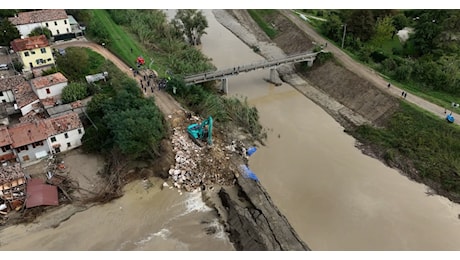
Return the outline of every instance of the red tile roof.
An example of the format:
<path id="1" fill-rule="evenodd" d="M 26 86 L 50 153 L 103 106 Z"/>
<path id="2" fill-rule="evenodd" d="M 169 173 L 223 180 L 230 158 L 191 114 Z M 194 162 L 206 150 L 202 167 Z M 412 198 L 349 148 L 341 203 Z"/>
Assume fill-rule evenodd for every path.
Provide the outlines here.
<path id="1" fill-rule="evenodd" d="M 50 133 L 49 131 L 49 136 L 55 135 L 79 128 L 83 127 L 82 123 L 77 113 L 75 112 L 71 112 L 61 116 L 48 118 L 47 120 L 51 126 Z"/>
<path id="2" fill-rule="evenodd" d="M 66 82 L 68 82 L 67 78 L 66 78 L 62 73 L 59 72 L 45 76 L 38 77 L 31 80 L 31 85 L 37 89 L 39 89 L 52 86 L 58 84 Z"/>
<path id="3" fill-rule="evenodd" d="M 12 141 L 10 135 L 6 126 L 1 126 L 0 129 L 0 147 L 1 147 L 12 144 Z"/>
<path id="4" fill-rule="evenodd" d="M 14 86 L 20 85 L 26 81 L 22 75 L 17 75 L 15 76 L 8 77 L 2 78 L 0 78 L 0 91 L 12 90 Z"/>
<path id="5" fill-rule="evenodd" d="M 29 82 L 23 82 L 22 84 L 18 85 L 13 88 L 13 94 L 16 100 L 18 107 L 21 108 L 35 101 L 36 100 L 38 100 L 38 96 L 35 94 L 30 85 Z"/>
<path id="6" fill-rule="evenodd" d="M 12 17 L 8 18 L 10 22 L 14 25 L 21 25 L 35 23 L 39 23 L 48 21 L 52 21 L 64 19 L 68 19 L 68 15 L 64 9 L 46 9 L 44 10 L 32 11 L 28 12 L 24 12 L 18 13 L 17 17 Z"/>
<path id="7" fill-rule="evenodd" d="M 27 182 L 26 192 L 27 190 L 26 208 L 30 208 L 38 206 L 47 205 L 51 205 L 55 206 L 59 205 L 58 196 L 57 186 L 45 184 L 42 180 L 38 179 L 32 179 Z"/>
<path id="8" fill-rule="evenodd" d="M 18 52 L 19 51 L 29 50 L 46 47 L 50 45 L 45 35 L 38 35 L 40 36 L 35 36 L 29 37 L 22 39 L 16 39 L 11 42 L 11 45 L 14 51 Z"/>
<path id="9" fill-rule="evenodd" d="M 12 147 L 15 148 L 26 145 L 36 142 L 44 140 L 48 138 L 51 127 L 46 120 L 40 120 L 42 121 L 37 121 L 33 123 L 22 123 L 9 127 L 9 131 L 12 141 Z"/>

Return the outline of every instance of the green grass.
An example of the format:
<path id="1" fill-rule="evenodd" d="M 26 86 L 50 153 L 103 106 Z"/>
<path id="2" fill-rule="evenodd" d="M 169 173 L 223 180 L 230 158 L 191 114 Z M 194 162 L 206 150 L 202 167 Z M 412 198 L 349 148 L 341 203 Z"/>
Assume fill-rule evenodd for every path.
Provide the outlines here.
<path id="1" fill-rule="evenodd" d="M 268 22 L 266 22 L 270 16 L 278 12 L 277 10 L 267 9 L 250 9 L 252 10 L 248 10 L 248 11 L 250 15 L 259 26 L 267 35 L 270 39 L 274 39 L 275 38 L 277 34 L 277 30 Z"/>
<path id="2" fill-rule="evenodd" d="M 108 30 L 110 37 L 110 43 L 106 46 L 110 50 L 127 64 L 135 69 L 136 64 L 135 61 L 138 56 L 143 56 L 146 62 L 147 67 L 151 62 L 150 58 L 154 58 L 154 64 L 152 65 L 152 69 L 157 69 L 157 64 L 156 64 L 158 56 L 155 56 L 135 40 L 136 39 L 120 26 L 117 25 L 111 18 L 107 11 L 99 9 L 94 9 L 96 10 L 92 10 L 93 14 L 93 19 L 96 19 L 98 24 L 104 27 Z M 133 51 L 131 53 L 131 47 Z"/>
<path id="3" fill-rule="evenodd" d="M 402 51 L 402 49 L 403 49 L 398 37 L 395 35 L 393 39 L 390 39 L 384 42 L 383 43 L 381 47 L 381 48 L 385 54 L 389 55 L 393 55 L 393 49 L 396 49 Z"/>
<path id="4" fill-rule="evenodd" d="M 449 124 L 444 119 L 440 119 L 416 106 L 405 102 L 401 102 L 400 110 L 393 114 L 385 128 L 374 128 L 370 126 L 361 126 L 352 134 L 360 140 L 367 143 L 370 142 L 378 145 L 384 159 L 391 165 L 399 165 L 400 167 L 409 171 L 412 165 L 417 169 L 417 173 L 411 172 L 418 178 L 426 183 L 434 182 L 441 185 L 438 187 L 434 187 L 455 195 L 460 194 L 460 137 L 460 127 L 455 124 Z M 458 202 L 460 197 L 454 196 Z"/>

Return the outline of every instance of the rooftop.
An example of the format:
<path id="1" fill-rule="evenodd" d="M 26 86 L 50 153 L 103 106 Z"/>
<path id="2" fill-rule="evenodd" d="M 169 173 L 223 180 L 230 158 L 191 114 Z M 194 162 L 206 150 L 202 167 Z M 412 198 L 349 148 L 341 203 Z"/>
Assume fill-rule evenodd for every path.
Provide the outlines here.
<path id="1" fill-rule="evenodd" d="M 16 39 L 11 42 L 11 45 L 14 51 L 18 52 L 19 51 L 31 50 L 34 49 L 41 48 L 49 46 L 49 43 L 45 35 L 37 35 L 39 36 L 26 37 L 28 38 L 20 39 Z"/>
<path id="2" fill-rule="evenodd" d="M 67 132 L 74 129 L 81 128 L 83 127 L 82 123 L 77 113 L 73 112 L 71 112 L 60 116 L 54 117 L 53 117 L 46 119 L 51 127 L 49 134 L 50 136 L 52 135 L 56 135 L 62 133 Z"/>
<path id="3" fill-rule="evenodd" d="M 19 108 L 22 108 L 27 105 L 30 104 L 36 100 L 38 100 L 37 96 L 32 89 L 29 83 L 29 82 L 24 81 L 22 84 L 18 85 L 13 88 L 13 94 L 16 100 L 17 104 Z"/>
<path id="4" fill-rule="evenodd" d="M 9 128 L 9 132 L 12 140 L 12 147 L 15 148 L 30 144 L 36 142 L 46 140 L 50 131 L 51 127 L 47 120 L 40 120 L 40 121 L 21 123 L 14 125 Z"/>
<path id="5" fill-rule="evenodd" d="M 12 90 L 14 86 L 20 85 L 26 81 L 22 75 L 17 75 L 15 76 L 8 77 L 2 78 L 0 78 L 0 91 Z"/>
<path id="6" fill-rule="evenodd" d="M 66 19 L 68 18 L 66 11 L 63 9 L 44 9 L 46 10 L 41 10 L 25 12 L 21 12 L 17 14 L 17 17 L 12 17 L 8 18 L 10 22 L 14 25 L 21 25 L 35 23 L 39 23 L 48 21 L 52 21 Z"/>
<path id="7" fill-rule="evenodd" d="M 6 126 L 0 126 L 0 147 L 1 147 L 12 144 L 12 141 L 10 135 Z"/>
<path id="8" fill-rule="evenodd" d="M 62 73 L 59 72 L 45 76 L 38 77 L 31 80 L 31 85 L 37 89 L 39 89 L 52 86 L 58 84 L 66 82 L 68 82 L 67 78 L 66 78 Z"/>

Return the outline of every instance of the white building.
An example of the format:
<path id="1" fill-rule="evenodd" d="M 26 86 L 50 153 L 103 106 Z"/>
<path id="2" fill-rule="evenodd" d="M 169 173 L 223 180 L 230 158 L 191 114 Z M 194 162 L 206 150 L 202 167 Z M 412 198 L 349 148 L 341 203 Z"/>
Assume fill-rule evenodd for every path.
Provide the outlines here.
<path id="1" fill-rule="evenodd" d="M 15 17 L 8 18 L 11 23 L 16 26 L 22 37 L 27 37 L 33 29 L 38 28 L 46 28 L 50 30 L 53 36 L 71 33 L 71 28 L 68 16 L 64 9 L 45 9 L 47 10 L 42 10 L 18 13 Z"/>
<path id="2" fill-rule="evenodd" d="M 74 112 L 72 112 L 56 117 L 45 119 L 49 124 L 51 126 L 49 135 L 47 141 L 52 153 L 57 153 L 66 151 L 81 146 L 81 139 L 85 133 L 84 128 L 78 114 Z"/>
<path id="3" fill-rule="evenodd" d="M 37 95 L 33 91 L 29 82 L 24 82 L 21 84 L 13 87 L 13 94 L 15 97 L 17 108 L 21 110 L 22 117 L 28 114 L 29 112 L 33 111 L 37 113 L 41 111 L 42 109 L 42 105 Z"/>
<path id="4" fill-rule="evenodd" d="M 35 78 L 30 81 L 33 90 L 38 97 L 41 101 L 45 108 L 51 107 L 60 102 L 61 98 L 62 90 L 68 85 L 68 81 L 62 73 L 59 72 L 49 75 Z"/>

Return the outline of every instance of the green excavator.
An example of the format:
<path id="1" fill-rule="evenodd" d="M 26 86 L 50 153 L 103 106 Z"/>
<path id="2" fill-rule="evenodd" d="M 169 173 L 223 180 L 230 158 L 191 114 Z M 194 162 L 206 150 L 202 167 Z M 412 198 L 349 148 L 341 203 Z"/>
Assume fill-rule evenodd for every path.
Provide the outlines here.
<path id="1" fill-rule="evenodd" d="M 195 143 L 199 146 L 202 147 L 204 142 L 208 141 L 207 142 L 207 143 L 210 147 L 212 144 L 212 136 L 213 118 L 210 116 L 200 124 L 197 123 L 191 124 L 187 127 L 187 131 L 190 136 Z"/>

